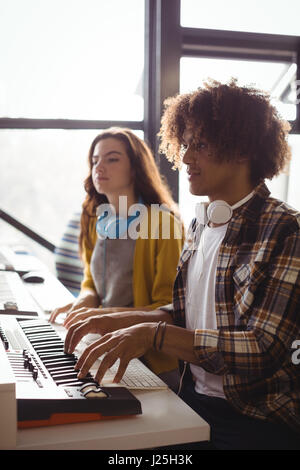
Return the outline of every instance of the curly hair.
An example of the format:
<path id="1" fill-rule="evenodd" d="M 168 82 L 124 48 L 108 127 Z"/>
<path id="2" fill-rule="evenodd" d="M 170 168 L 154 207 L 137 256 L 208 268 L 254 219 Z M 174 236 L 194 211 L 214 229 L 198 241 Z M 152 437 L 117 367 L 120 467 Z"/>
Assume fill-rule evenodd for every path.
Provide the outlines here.
<path id="1" fill-rule="evenodd" d="M 193 131 L 193 143 L 196 147 L 201 137 L 205 137 L 212 147 L 216 161 L 233 161 L 242 157 L 249 159 L 251 180 L 253 184 L 257 184 L 266 178 L 271 179 L 283 170 L 289 161 L 291 156 L 290 148 L 287 141 L 290 125 L 280 117 L 275 107 L 271 104 L 269 94 L 253 87 L 241 87 L 237 85 L 237 79 L 232 79 L 225 85 L 210 78 L 202 87 L 193 92 L 169 98 L 165 101 L 165 107 L 161 122 L 161 128 L 159 134 L 161 141 L 159 150 L 174 164 L 173 168 L 181 167 L 181 150 L 184 130 L 188 125 Z"/>
<path id="2" fill-rule="evenodd" d="M 95 189 L 92 178 L 92 159 L 96 145 L 103 139 L 112 138 L 116 139 L 124 144 L 130 161 L 131 168 L 134 168 L 134 191 L 137 198 L 141 197 L 144 204 L 148 205 L 155 204 L 164 204 L 175 216 L 179 218 L 179 213 L 177 205 L 173 199 L 168 185 L 160 174 L 153 155 L 150 149 L 146 143 L 134 134 L 133 130 L 126 128 L 112 127 L 103 131 L 95 137 L 90 146 L 88 154 L 88 163 L 89 169 L 88 174 L 84 181 L 84 187 L 86 194 L 85 200 L 82 205 L 82 210 L 80 227 L 81 227 L 79 239 L 80 252 L 81 252 L 83 239 L 87 239 L 87 244 L 92 247 L 91 241 L 89 235 L 89 225 L 90 219 L 96 216 L 96 208 L 101 204 L 109 202 L 107 198 L 104 194 L 99 194 Z"/>

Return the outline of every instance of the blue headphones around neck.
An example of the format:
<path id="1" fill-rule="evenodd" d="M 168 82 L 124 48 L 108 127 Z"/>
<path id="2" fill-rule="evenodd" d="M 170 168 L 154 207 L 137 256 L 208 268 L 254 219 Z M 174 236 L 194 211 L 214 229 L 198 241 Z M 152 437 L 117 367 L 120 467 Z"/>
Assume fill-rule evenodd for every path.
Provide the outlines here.
<path id="1" fill-rule="evenodd" d="M 122 237 L 127 231 L 130 225 L 134 220 L 140 216 L 140 211 L 137 211 L 135 215 L 128 216 L 127 218 L 119 216 L 113 213 L 109 213 L 106 209 L 104 212 L 100 214 L 97 220 L 96 225 L 96 230 L 98 234 L 101 238 L 117 239 Z M 142 205 L 142 200 L 140 197 L 138 203 Z"/>

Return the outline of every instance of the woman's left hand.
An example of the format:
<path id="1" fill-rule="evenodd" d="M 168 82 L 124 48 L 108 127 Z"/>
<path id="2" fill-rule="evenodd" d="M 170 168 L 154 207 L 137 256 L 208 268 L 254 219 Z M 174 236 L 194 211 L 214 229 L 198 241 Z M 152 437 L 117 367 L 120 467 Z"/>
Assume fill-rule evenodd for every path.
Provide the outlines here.
<path id="1" fill-rule="evenodd" d="M 140 357 L 146 353 L 152 346 L 156 327 L 156 323 L 143 323 L 108 333 L 103 336 L 98 340 L 88 346 L 81 355 L 75 367 L 79 372 L 78 379 L 85 377 L 90 369 L 97 359 L 104 355 L 99 367 L 95 376 L 95 380 L 100 384 L 107 370 L 120 358 L 120 363 L 116 374 L 114 378 L 114 382 L 120 382 L 131 359 Z"/>
<path id="2" fill-rule="evenodd" d="M 105 314 L 114 313 L 118 311 L 117 308 L 86 308 L 82 307 L 72 313 L 74 314 L 70 317 L 67 317 L 64 322 L 64 326 L 67 330 L 68 329 L 73 325 L 77 323 L 87 319 L 91 317 L 98 316 Z"/>

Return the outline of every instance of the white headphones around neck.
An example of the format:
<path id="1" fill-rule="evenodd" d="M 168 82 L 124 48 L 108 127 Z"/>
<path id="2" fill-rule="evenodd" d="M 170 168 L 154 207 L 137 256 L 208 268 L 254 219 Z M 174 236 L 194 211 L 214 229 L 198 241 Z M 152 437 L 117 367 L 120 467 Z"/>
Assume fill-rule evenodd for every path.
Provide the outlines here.
<path id="1" fill-rule="evenodd" d="M 232 216 L 233 210 L 241 206 L 249 200 L 250 200 L 254 193 L 252 192 L 246 196 L 246 197 L 239 201 L 235 204 L 231 206 L 225 201 L 221 200 L 216 200 L 210 203 L 197 203 L 195 209 L 196 213 L 196 217 L 200 223 L 204 225 L 210 222 L 217 224 L 224 224 L 229 222 Z"/>

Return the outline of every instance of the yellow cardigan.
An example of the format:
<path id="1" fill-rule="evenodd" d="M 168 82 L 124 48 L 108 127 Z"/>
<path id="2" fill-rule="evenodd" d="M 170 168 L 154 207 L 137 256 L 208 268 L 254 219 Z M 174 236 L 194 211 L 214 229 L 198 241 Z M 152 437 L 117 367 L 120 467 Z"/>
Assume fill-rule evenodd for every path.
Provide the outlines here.
<path id="1" fill-rule="evenodd" d="M 151 211 L 148 207 L 147 218 L 141 219 L 141 229 L 139 238 L 137 238 L 135 246 L 133 268 L 133 289 L 134 307 L 149 307 L 154 310 L 160 306 L 172 303 L 173 286 L 176 274 L 176 270 L 183 243 L 183 228 L 181 222 L 169 212 L 156 209 L 152 207 Z M 86 239 L 83 241 L 82 256 L 84 263 L 84 277 L 81 286 L 81 291 L 88 288 L 96 290 L 93 281 L 90 269 L 90 262 L 93 250 L 97 240 L 96 225 L 96 217 L 91 219 L 89 230 L 89 235 L 92 242 L 92 249 L 88 247 Z M 157 374 L 171 370 L 177 367 L 177 360 L 163 353 L 159 353 L 151 350 L 144 357 L 146 364 L 150 368 Z M 170 234 L 164 232 L 165 224 L 169 224 L 170 230 Z M 155 238 L 150 234 L 154 234 Z"/>

